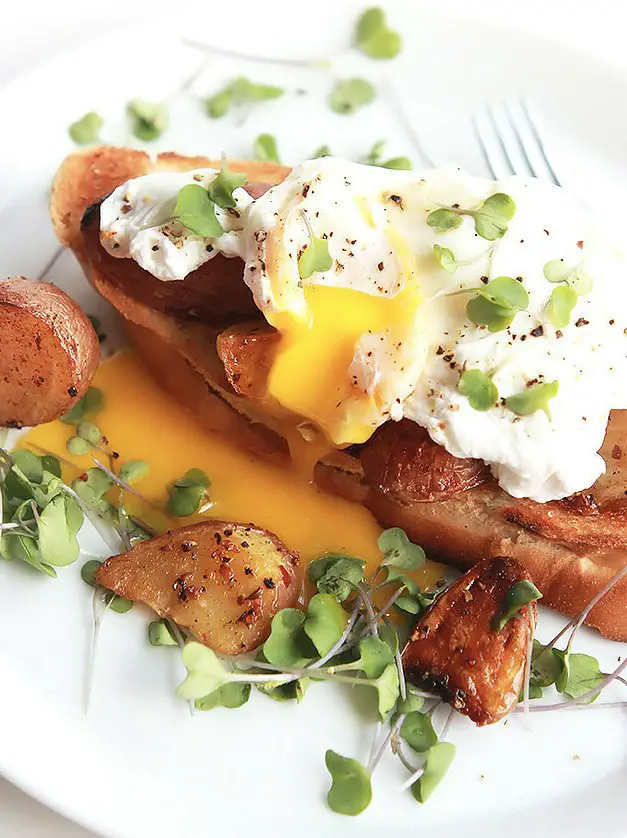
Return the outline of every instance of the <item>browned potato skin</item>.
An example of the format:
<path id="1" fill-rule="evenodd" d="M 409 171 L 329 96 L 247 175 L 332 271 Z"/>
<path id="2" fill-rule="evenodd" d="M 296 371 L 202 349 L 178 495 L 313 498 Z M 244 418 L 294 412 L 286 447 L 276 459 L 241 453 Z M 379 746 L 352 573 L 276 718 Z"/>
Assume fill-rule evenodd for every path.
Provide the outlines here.
<path id="1" fill-rule="evenodd" d="M 499 614 L 506 593 L 513 584 L 530 576 L 517 561 L 503 557 L 496 557 L 480 562 L 446 590 L 417 623 L 403 654 L 403 667 L 409 680 L 439 695 L 456 709 L 480 726 L 497 722 L 516 706 L 523 684 L 527 655 L 537 616 L 535 603 L 521 610 L 520 615 L 509 620 L 499 633 L 493 627 L 493 620 Z M 533 625 L 530 621 L 529 609 L 532 613 Z"/>
<path id="2" fill-rule="evenodd" d="M 263 400 L 267 393 L 267 380 L 276 350 L 281 338 L 278 332 L 264 323 L 246 323 L 231 327 L 223 331 L 217 338 L 216 346 L 218 354 L 223 364 L 228 381 L 236 392 L 252 400 Z"/>
<path id="3" fill-rule="evenodd" d="M 96 372 L 100 355 L 98 338 L 89 320 L 77 304 L 61 290 L 49 283 L 29 281 L 22 276 L 0 281 L 0 426 L 9 427 L 31 426 L 51 421 L 65 414 L 85 392 Z"/>
<path id="4" fill-rule="evenodd" d="M 481 460 L 463 459 L 452 456 L 441 446 L 432 441 L 427 431 L 412 421 L 404 419 L 399 422 L 388 422 L 381 426 L 363 447 L 360 457 L 363 466 L 365 478 L 369 485 L 405 504 L 415 502 L 420 503 L 442 501 L 464 491 L 480 485 L 490 479 L 490 471 Z"/>
<path id="5" fill-rule="evenodd" d="M 97 582 L 123 597 L 146 604 L 162 617 L 168 617 L 181 627 L 190 631 L 198 641 L 223 654 L 234 655 L 256 649 L 270 633 L 272 619 L 279 610 L 296 604 L 298 595 L 297 574 L 298 555 L 290 552 L 275 534 L 252 525 L 236 524 L 220 521 L 206 521 L 175 530 L 140 544 L 129 551 L 106 560 L 97 572 Z"/>

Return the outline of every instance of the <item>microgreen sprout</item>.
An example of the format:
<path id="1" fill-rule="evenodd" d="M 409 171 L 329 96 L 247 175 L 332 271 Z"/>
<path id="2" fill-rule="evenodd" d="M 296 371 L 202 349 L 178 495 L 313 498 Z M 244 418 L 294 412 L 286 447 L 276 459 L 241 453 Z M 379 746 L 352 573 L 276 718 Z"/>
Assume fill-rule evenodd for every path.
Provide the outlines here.
<path id="1" fill-rule="evenodd" d="M 248 79 L 240 76 L 232 81 L 224 88 L 205 100 L 205 107 L 209 116 L 213 118 L 220 118 L 227 114 L 231 108 L 252 105 L 257 102 L 279 98 L 285 92 L 282 88 L 272 85 L 252 82 Z"/>
<path id="2" fill-rule="evenodd" d="M 468 369 L 463 372 L 460 378 L 459 385 L 459 391 L 462 395 L 467 397 L 472 408 L 478 411 L 486 411 L 493 407 L 497 402 L 499 397 L 498 389 L 494 383 L 491 376 L 477 369 Z"/>
<path id="3" fill-rule="evenodd" d="M 375 99 L 375 88 L 367 81 L 360 78 L 351 78 L 343 80 L 337 82 L 329 97 L 329 106 L 336 112 L 340 114 L 352 114 L 361 107 L 370 103 Z"/>
<path id="4" fill-rule="evenodd" d="M 145 141 L 153 141 L 159 138 L 167 128 L 168 124 L 168 117 L 166 108 L 164 104 L 152 103 L 138 99 L 134 99 L 129 102 L 127 106 L 127 112 L 131 121 L 131 129 L 134 135 L 139 139 Z"/>
<path id="5" fill-rule="evenodd" d="M 386 142 L 382 140 L 375 143 L 368 154 L 362 161 L 369 165 L 382 167 L 384 168 L 398 170 L 409 170 L 413 168 L 411 161 L 406 157 L 400 157 L 390 158 L 386 160 L 382 160 L 382 152 Z"/>
<path id="6" fill-rule="evenodd" d="M 234 208 L 236 204 L 233 194 L 236 189 L 243 186 L 247 179 L 247 175 L 243 173 L 231 171 L 224 162 L 220 171 L 209 185 L 208 190 L 209 198 L 218 206 L 224 209 Z"/>
<path id="7" fill-rule="evenodd" d="M 275 137 L 268 133 L 263 133 L 257 136 L 253 144 L 253 159 L 264 162 L 271 162 L 279 164 L 281 162 L 279 155 Z"/>
<path id="8" fill-rule="evenodd" d="M 223 228 L 216 214 L 215 203 L 210 197 L 208 190 L 199 184 L 188 184 L 179 191 L 173 213 L 173 218 L 194 234 L 208 238 L 216 238 L 222 235 Z"/>
<path id="9" fill-rule="evenodd" d="M 329 251 L 328 240 L 316 237 L 306 213 L 301 210 L 299 214 L 307 230 L 309 237 L 309 244 L 302 252 L 298 260 L 298 268 L 301 279 L 308 279 L 315 273 L 329 271 L 334 263 Z"/>
<path id="10" fill-rule="evenodd" d="M 563 259 L 556 259 L 546 263 L 543 270 L 545 278 L 552 283 L 565 283 L 574 291 L 577 296 L 585 296 L 592 290 L 593 282 L 587 273 L 584 272 L 580 265 L 572 266 L 567 266 Z"/>
<path id="11" fill-rule="evenodd" d="M 331 150 L 329 146 L 325 144 L 317 148 L 313 154 L 311 159 L 315 159 L 324 157 L 331 156 Z"/>
<path id="12" fill-rule="evenodd" d="M 527 292 L 522 283 L 511 277 L 501 276 L 491 280 L 487 285 L 476 290 L 476 296 L 469 300 L 466 309 L 467 316 L 474 324 L 487 326 L 490 332 L 502 331 L 510 325 L 518 312 L 526 309 L 529 303 L 529 298 Z"/>
<path id="13" fill-rule="evenodd" d="M 518 415 L 523 416 L 531 415 L 540 410 L 544 411 L 550 421 L 551 417 L 548 402 L 557 395 L 559 387 L 558 381 L 551 382 L 539 383 L 528 387 L 520 393 L 511 395 L 506 398 L 506 405 L 510 410 Z"/>
<path id="14" fill-rule="evenodd" d="M 355 760 L 350 758 L 344 757 L 332 750 L 327 750 L 325 757 L 325 763 L 332 779 L 332 784 L 327 796 L 328 805 L 335 813 L 353 816 L 360 814 L 368 807 L 372 799 L 371 777 L 369 770 Z"/>
<path id="15" fill-rule="evenodd" d="M 61 419 L 62 422 L 72 425 L 77 425 L 87 417 L 98 413 L 105 407 L 105 398 L 103 392 L 99 389 L 95 387 L 89 387 L 83 397 L 77 402 L 71 408 Z"/>
<path id="16" fill-rule="evenodd" d="M 373 7 L 366 10 L 360 17 L 356 25 L 355 40 L 356 46 L 370 58 L 388 60 L 394 58 L 399 52 L 401 48 L 401 39 L 398 33 L 388 27 L 383 10 L 377 7 Z"/>
<path id="17" fill-rule="evenodd" d="M 97 113 L 93 111 L 87 113 L 78 120 L 70 125 L 68 131 L 71 138 L 77 145 L 87 145 L 98 141 L 98 136 L 103 124 L 103 118 Z"/>
<path id="18" fill-rule="evenodd" d="M 516 209 L 515 203 L 511 197 L 503 193 L 497 193 L 487 198 L 477 209 L 463 209 L 456 206 L 442 207 L 431 212 L 427 217 L 427 224 L 441 232 L 458 229 L 462 225 L 463 215 L 473 218 L 476 234 L 488 241 L 494 241 L 503 237 L 507 231 L 509 222 L 514 216 Z"/>
<path id="19" fill-rule="evenodd" d="M 210 480 L 202 469 L 191 468 L 184 475 L 168 487 L 169 496 L 167 508 L 169 513 L 176 517 L 188 517 L 198 512 L 203 502 L 208 496 L 208 490 L 210 486 Z"/>
<path id="20" fill-rule="evenodd" d="M 500 632 L 509 621 L 526 605 L 541 598 L 542 594 L 534 584 L 529 580 L 520 580 L 510 587 L 505 596 L 499 612 L 494 622 L 495 630 Z"/>

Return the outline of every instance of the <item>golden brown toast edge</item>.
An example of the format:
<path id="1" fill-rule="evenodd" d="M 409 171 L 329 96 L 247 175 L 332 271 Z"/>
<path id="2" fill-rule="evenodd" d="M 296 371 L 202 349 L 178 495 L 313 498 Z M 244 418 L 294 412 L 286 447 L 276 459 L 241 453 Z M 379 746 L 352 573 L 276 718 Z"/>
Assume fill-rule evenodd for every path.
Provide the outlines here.
<path id="1" fill-rule="evenodd" d="M 90 271 L 80 233 L 81 219 L 86 207 L 128 179 L 156 169 L 184 170 L 208 166 L 219 167 L 219 161 L 164 153 L 153 162 L 141 151 L 103 147 L 73 154 L 62 164 L 55 178 L 51 198 L 51 218 L 59 240 L 75 252 L 95 288 L 126 318 L 130 338 L 146 363 L 163 385 L 201 416 L 206 427 L 257 454 L 288 462 L 287 444 L 272 421 L 259 408 L 233 392 L 216 367 L 214 347 L 206 344 L 217 336 L 202 324 L 191 324 L 140 304 Z M 403 505 L 364 483 L 360 460 L 340 451 L 316 465 L 315 481 L 324 489 L 366 506 L 384 526 L 402 526 L 411 538 L 422 545 L 430 556 L 463 570 L 488 556 L 506 555 L 516 559 L 528 569 L 544 596 L 543 603 L 569 616 L 576 616 L 609 581 L 625 559 L 621 557 L 602 565 L 603 557 L 583 556 L 564 545 L 535 534 L 532 530 L 504 520 L 499 511 L 506 496 L 494 483 L 464 492 L 444 502 Z M 627 640 L 627 579 L 623 580 L 592 610 L 586 622 L 611 639 Z M 283 180 L 288 170 L 275 164 L 229 161 L 231 169 L 248 172 L 250 178 L 273 184 Z"/>

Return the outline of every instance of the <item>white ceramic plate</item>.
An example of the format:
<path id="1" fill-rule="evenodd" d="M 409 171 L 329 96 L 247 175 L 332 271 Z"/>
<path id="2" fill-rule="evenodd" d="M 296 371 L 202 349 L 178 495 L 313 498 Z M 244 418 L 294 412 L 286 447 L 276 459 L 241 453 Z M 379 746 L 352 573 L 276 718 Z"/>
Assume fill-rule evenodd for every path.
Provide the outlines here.
<path id="1" fill-rule="evenodd" d="M 91 712 L 85 717 L 81 704 L 90 631 L 90 604 L 76 564 L 53 583 L 18 566 L 0 564 L 0 772 L 53 807 L 107 836 L 199 838 L 209 835 L 411 835 L 466 836 L 547 834 L 615 838 L 627 834 L 625 794 L 627 717 L 619 711 L 597 710 L 536 715 L 529 730 L 518 717 L 483 731 L 457 718 L 450 736 L 458 746 L 458 756 L 445 783 L 424 808 L 397 790 L 406 775 L 390 757 L 375 775 L 373 804 L 358 820 L 342 819 L 325 808 L 325 748 L 365 759 L 370 744 L 371 728 L 353 693 L 329 687 L 312 688 L 302 706 L 275 704 L 257 696 L 239 712 L 220 710 L 190 718 L 186 705 L 172 696 L 182 674 L 177 655 L 146 647 L 145 616 L 139 609 L 104 624 Z M 173 11 L 163 23 L 152 23 L 84 46 L 14 82 L 0 93 L 3 130 L 0 160 L 0 273 L 45 276 L 70 292 L 90 311 L 101 313 L 111 334 L 113 317 L 90 290 L 69 252 L 48 267 L 58 250 L 47 217 L 47 189 L 54 170 L 71 147 L 66 126 L 92 108 L 108 118 L 103 140 L 129 143 L 122 117 L 124 103 L 133 96 L 171 101 L 171 126 L 154 149 L 249 157 L 252 139 L 263 130 L 276 134 L 285 161 L 298 161 L 326 142 L 336 154 L 359 159 L 377 139 L 387 138 L 389 155 L 407 154 L 420 163 L 413 132 L 437 163 L 454 161 L 484 174 L 470 124 L 471 113 L 486 102 L 526 95 L 532 103 L 562 181 L 598 209 L 602 200 L 619 206 L 619 188 L 627 172 L 626 74 L 550 40 L 481 23 L 447 3 L 429 11 L 423 3 L 394 4 L 393 23 L 404 30 L 405 50 L 397 62 L 372 62 L 345 50 L 359 3 L 239 3 L 236 20 L 228 3 L 210 12 L 210 25 Z M 214 123 L 204 116 L 198 100 L 237 72 L 304 92 L 262 105 L 240 124 L 229 118 Z M 349 74 L 369 76 L 387 93 L 352 118 L 336 116 L 323 103 L 334 77 Z M 612 669 L 627 647 L 602 641 L 591 632 L 582 632 L 577 647 L 597 655 L 606 670 Z M 284 63 L 222 57 L 182 43 L 184 37 L 244 53 L 297 61 Z M 555 615 L 543 615 L 539 636 L 547 639 L 559 623 Z M 300 66 L 299 60 L 333 57 L 332 68 Z"/>

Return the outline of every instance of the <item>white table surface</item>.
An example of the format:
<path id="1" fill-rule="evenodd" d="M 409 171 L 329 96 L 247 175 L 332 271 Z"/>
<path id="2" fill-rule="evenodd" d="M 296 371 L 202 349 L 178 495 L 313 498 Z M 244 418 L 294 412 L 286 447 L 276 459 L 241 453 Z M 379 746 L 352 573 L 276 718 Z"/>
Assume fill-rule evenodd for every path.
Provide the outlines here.
<path id="1" fill-rule="evenodd" d="M 169 4 L 144 0 L 108 0 L 105 7 L 100 3 L 81 0 L 32 0 L 20 4 L 12 3 L 10 13 L 4 12 L 0 34 L 0 86 L 9 82 L 12 78 L 85 38 L 136 20 L 166 13 Z M 549 33 L 627 67 L 627 52 L 624 41 L 625 24 L 627 20 L 627 4 L 620 0 L 539 0 L 468 0 L 469 6 L 476 5 L 478 13 L 493 18 L 513 18 L 521 28 L 535 28 L 541 26 Z M 34 800 L 0 777 L 0 835 L 4 838 L 25 838 L 29 836 L 45 836 L 49 838 L 95 838 L 95 834 L 72 823 Z M 209 18 L 212 0 L 205 0 L 202 4 L 180 0 L 176 5 L 178 15 L 185 4 L 195 9 L 198 19 Z M 238 0 L 238 14 L 242 14 L 246 4 L 258 0 Z M 273 0 L 266 0 L 269 10 Z M 364 6 L 375 4 L 364 0 Z"/>

